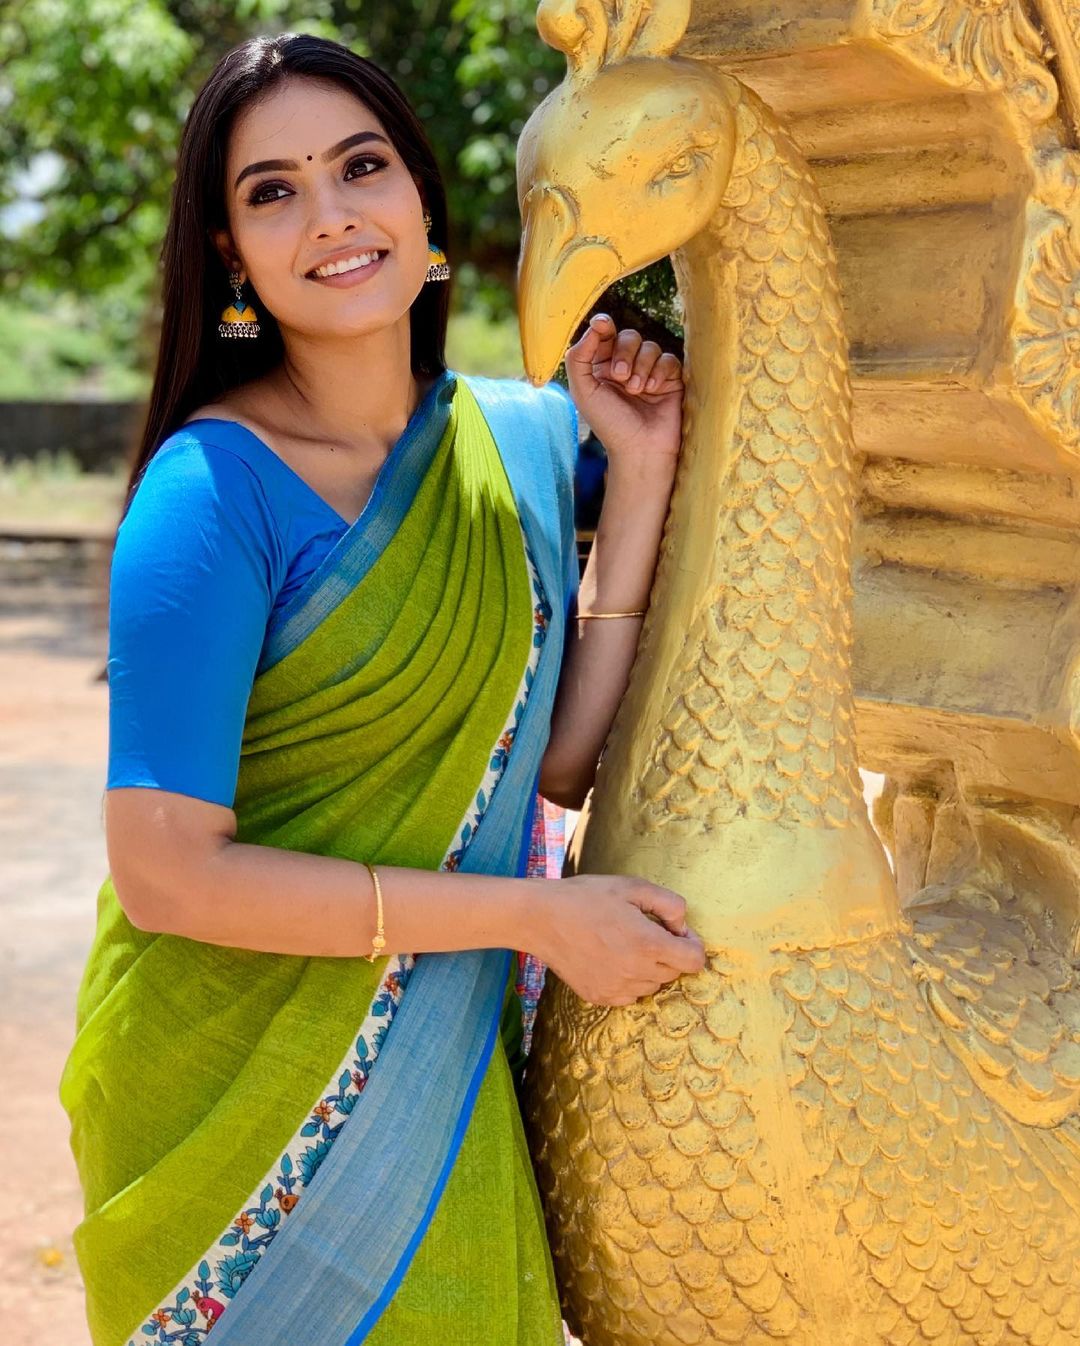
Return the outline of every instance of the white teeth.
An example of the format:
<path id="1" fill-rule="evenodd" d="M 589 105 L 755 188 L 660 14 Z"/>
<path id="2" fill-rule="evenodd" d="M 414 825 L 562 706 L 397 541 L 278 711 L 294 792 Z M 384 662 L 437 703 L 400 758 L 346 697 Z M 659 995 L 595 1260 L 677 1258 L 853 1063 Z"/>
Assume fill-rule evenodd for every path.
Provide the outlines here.
<path id="1" fill-rule="evenodd" d="M 331 263 L 319 268 L 313 273 L 317 276 L 324 277 L 344 273 L 370 264 L 378 259 L 379 253 L 362 253 L 337 263 Z"/>

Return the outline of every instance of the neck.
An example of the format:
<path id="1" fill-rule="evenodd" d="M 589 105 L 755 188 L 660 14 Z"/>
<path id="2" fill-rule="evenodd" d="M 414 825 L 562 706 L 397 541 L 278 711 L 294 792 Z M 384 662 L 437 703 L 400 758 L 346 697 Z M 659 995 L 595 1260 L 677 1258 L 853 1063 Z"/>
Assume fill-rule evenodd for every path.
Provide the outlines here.
<path id="1" fill-rule="evenodd" d="M 645 852 L 653 852 L 666 883 L 686 895 L 700 932 L 729 947 L 739 921 L 777 947 L 791 930 L 814 942 L 858 937 L 895 919 L 888 865 L 866 817 L 855 754 L 850 666 L 850 539 L 853 475 L 847 359 L 838 291 L 823 209 L 793 145 L 753 94 L 739 90 L 740 147 L 719 216 L 672 259 L 687 310 L 684 442 L 665 543 L 638 660 L 598 778 L 584 862 L 594 871 L 593 832 L 614 860 L 632 836 L 639 874 Z"/>
<path id="2" fill-rule="evenodd" d="M 307 333 L 282 331 L 285 351 L 282 363 L 270 379 L 270 389 L 302 438 L 385 457 L 399 437 L 427 388 L 411 373 L 410 316 L 407 312 L 396 324 L 377 332 L 349 338 L 313 336 Z"/>

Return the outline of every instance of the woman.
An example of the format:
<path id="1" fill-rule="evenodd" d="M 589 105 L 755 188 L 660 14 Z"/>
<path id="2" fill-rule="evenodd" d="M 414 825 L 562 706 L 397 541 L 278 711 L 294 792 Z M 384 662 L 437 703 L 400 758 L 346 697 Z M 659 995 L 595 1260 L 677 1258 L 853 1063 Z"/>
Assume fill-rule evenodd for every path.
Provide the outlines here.
<path id="1" fill-rule="evenodd" d="M 537 797 L 579 806 L 628 675 L 678 453 L 682 382 L 678 360 L 599 316 L 566 356 L 570 389 L 456 375 L 444 365 L 448 269 L 432 246 L 446 231 L 445 193 L 422 127 L 386 73 L 331 41 L 288 35 L 244 43 L 221 60 L 193 105 L 183 136 L 164 254 L 164 326 L 147 424 L 114 554 L 110 598 L 110 742 L 105 817 L 110 873 L 99 893 L 97 933 L 79 993 L 76 1039 L 60 1085 L 87 1205 L 75 1237 L 95 1346 L 141 1341 L 268 1343 L 553 1343 L 561 1340 L 556 1292 L 509 1066 L 521 1037 L 510 951 L 529 949 L 589 1000 L 625 1004 L 704 962 L 678 896 L 635 879 L 593 876 L 537 883 L 523 879 Z M 610 449 L 609 494 L 578 600 L 571 508 L 577 405 Z M 575 638 L 564 642 L 565 620 L 579 601 Z"/>

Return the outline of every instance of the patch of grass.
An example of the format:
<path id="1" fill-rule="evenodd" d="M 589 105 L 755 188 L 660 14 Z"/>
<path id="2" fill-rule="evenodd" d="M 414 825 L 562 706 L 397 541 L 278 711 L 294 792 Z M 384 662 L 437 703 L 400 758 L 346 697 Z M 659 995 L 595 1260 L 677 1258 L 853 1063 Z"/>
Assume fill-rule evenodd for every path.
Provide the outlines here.
<path id="1" fill-rule="evenodd" d="M 448 326 L 447 341 L 447 360 L 450 367 L 463 373 L 499 377 L 520 377 L 524 375 L 517 319 L 513 317 L 499 322 L 492 321 L 477 313 L 464 312 L 451 316 Z"/>
<path id="2" fill-rule="evenodd" d="M 68 297 L 42 296 L 38 302 L 0 301 L 0 400 L 74 400 L 79 398 L 124 399 L 146 396 L 150 382 L 144 372 L 130 367 L 128 355 L 118 348 L 91 303 L 80 303 Z"/>
<path id="3" fill-rule="evenodd" d="M 110 531 L 117 525 L 126 481 L 126 471 L 121 468 L 105 473 L 83 471 L 73 453 L 65 449 L 53 453 L 0 465 L 0 527 L 25 531 Z"/>

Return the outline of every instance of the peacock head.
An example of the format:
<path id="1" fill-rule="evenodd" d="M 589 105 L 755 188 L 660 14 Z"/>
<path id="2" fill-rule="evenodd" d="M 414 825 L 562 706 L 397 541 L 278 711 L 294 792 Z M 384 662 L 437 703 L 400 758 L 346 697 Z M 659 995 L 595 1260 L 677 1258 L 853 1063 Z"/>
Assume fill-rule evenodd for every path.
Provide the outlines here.
<path id="1" fill-rule="evenodd" d="M 518 196 L 523 232 L 518 272 L 518 310 L 525 368 L 535 386 L 549 381 L 578 325 L 608 285 L 678 250 L 703 229 L 717 211 L 728 183 L 735 151 L 734 80 L 704 63 L 673 56 L 688 21 L 691 0 L 540 0 L 536 25 L 545 42 L 567 53 L 567 76 L 532 113 L 520 136 L 517 152 Z"/>

